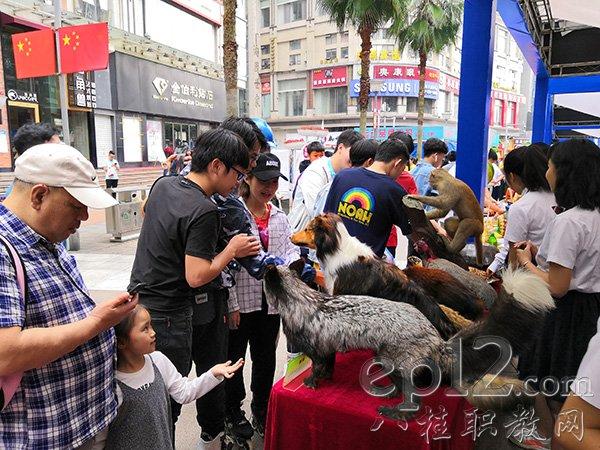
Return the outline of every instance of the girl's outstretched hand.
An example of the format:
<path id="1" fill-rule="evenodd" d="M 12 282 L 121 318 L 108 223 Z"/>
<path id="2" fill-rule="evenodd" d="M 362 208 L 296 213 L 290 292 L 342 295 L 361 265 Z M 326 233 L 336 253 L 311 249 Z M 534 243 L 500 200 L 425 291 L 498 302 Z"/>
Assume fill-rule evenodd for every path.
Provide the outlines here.
<path id="1" fill-rule="evenodd" d="M 231 360 L 224 363 L 215 365 L 211 370 L 212 375 L 216 377 L 222 376 L 226 378 L 233 378 L 234 374 L 239 368 L 243 366 L 244 361 L 241 357 L 236 363 L 232 365 Z"/>

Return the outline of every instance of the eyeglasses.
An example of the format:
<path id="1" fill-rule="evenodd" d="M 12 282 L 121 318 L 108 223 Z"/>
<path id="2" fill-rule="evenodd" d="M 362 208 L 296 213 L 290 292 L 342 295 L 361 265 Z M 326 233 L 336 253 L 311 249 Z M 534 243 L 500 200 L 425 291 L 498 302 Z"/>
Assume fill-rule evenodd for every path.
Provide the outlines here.
<path id="1" fill-rule="evenodd" d="M 239 170 L 232 166 L 231 169 L 233 169 L 237 174 L 237 180 L 238 182 L 241 181 L 246 178 L 247 174 Z"/>

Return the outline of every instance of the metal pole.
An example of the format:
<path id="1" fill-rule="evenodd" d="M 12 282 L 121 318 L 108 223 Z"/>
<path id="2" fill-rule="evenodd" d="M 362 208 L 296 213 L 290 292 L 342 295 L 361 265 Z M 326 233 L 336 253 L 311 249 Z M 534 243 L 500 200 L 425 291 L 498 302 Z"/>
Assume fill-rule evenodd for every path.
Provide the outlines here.
<path id="1" fill-rule="evenodd" d="M 61 65 L 60 54 L 61 48 L 58 28 L 59 29 L 62 25 L 60 0 L 54 0 L 55 19 L 54 23 L 57 61 L 57 65 L 59 86 L 59 91 L 63 137 L 63 142 L 68 145 L 70 145 L 70 133 L 68 113 L 68 100 L 66 80 L 66 75 L 61 73 Z"/>

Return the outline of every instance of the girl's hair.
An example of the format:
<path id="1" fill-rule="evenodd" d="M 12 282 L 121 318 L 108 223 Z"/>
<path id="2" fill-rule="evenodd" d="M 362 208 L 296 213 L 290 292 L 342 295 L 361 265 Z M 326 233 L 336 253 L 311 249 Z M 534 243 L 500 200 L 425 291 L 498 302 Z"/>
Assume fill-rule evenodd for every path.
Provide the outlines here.
<path id="1" fill-rule="evenodd" d="M 238 193 L 244 200 L 245 201 L 247 200 L 250 194 L 250 187 L 247 181 L 248 177 L 252 177 L 251 173 L 245 178 L 243 179 L 238 188 Z"/>
<path id="2" fill-rule="evenodd" d="M 129 334 L 133 326 L 133 323 L 137 314 L 142 310 L 147 310 L 144 306 L 138 304 L 131 312 L 114 327 L 116 338 L 121 341 L 126 342 L 128 339 Z"/>
<path id="3" fill-rule="evenodd" d="M 528 191 L 551 191 L 548 182 L 545 176 L 548 166 L 547 158 L 541 150 L 536 146 L 532 145 L 525 147 L 518 147 L 507 154 L 504 160 L 504 171 L 507 176 L 512 173 L 520 177 Z"/>
<path id="4" fill-rule="evenodd" d="M 592 210 L 600 208 L 600 148 L 590 141 L 582 139 L 571 139 L 566 141 L 553 144 L 550 151 L 550 161 L 554 164 L 556 171 L 556 181 L 554 193 L 558 206 L 567 209 L 577 206 L 583 209 Z"/>

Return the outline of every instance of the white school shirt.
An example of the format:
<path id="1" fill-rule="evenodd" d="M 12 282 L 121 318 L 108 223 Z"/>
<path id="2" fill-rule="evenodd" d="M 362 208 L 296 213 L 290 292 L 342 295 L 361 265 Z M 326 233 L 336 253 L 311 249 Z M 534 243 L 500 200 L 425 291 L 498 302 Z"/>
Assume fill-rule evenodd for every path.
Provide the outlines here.
<path id="1" fill-rule="evenodd" d="M 149 355 L 144 355 L 145 363 L 142 369 L 134 373 L 127 373 L 116 370 L 115 375 L 117 379 L 133 389 L 142 389 L 153 382 L 155 376 L 152 362 L 154 362 L 164 381 L 170 396 L 177 402 L 181 404 L 187 404 L 197 399 L 210 391 L 223 381 L 223 377 L 218 377 L 213 376 L 210 370 L 195 379 L 190 379 L 181 375 L 167 356 L 156 350 Z M 119 406 L 124 399 L 121 390 L 117 385 L 117 395 Z"/>
<path id="2" fill-rule="evenodd" d="M 571 391 L 580 397 L 585 401 L 596 408 L 600 409 L 600 318 L 598 324 L 598 332 L 593 336 L 588 345 L 587 351 L 583 358 L 578 370 L 577 375 L 570 387 Z"/>
<path id="3" fill-rule="evenodd" d="M 509 242 L 532 241 L 538 248 L 543 240 L 547 227 L 556 215 L 552 207 L 556 205 L 556 201 L 553 193 L 542 191 L 529 191 L 525 190 L 521 198 L 512 205 L 508 212 L 506 229 L 502 248 L 489 268 L 492 272 L 496 273 L 504 267 L 504 263 L 509 249 Z"/>
<path id="4" fill-rule="evenodd" d="M 295 198 L 293 200 L 292 208 L 288 216 L 293 232 L 301 231 L 308 223 L 312 217 L 313 212 L 317 196 L 324 186 L 333 180 L 335 174 L 329 157 L 322 157 L 312 162 L 310 166 L 303 172 L 301 177 L 298 181 Z"/>
<path id="5" fill-rule="evenodd" d="M 107 160 L 104 167 L 105 167 L 106 173 L 105 175 L 105 179 L 118 179 L 118 170 L 116 169 L 120 169 L 120 165 L 116 159 L 112 159 L 114 160 Z"/>
<path id="6" fill-rule="evenodd" d="M 578 207 L 574 207 L 557 215 L 549 225 L 542 243 L 538 251 L 537 258 L 538 266 L 547 271 L 551 262 L 572 270 L 572 276 L 569 290 L 574 290 L 584 293 L 600 293 L 600 210 L 585 210 Z"/>

